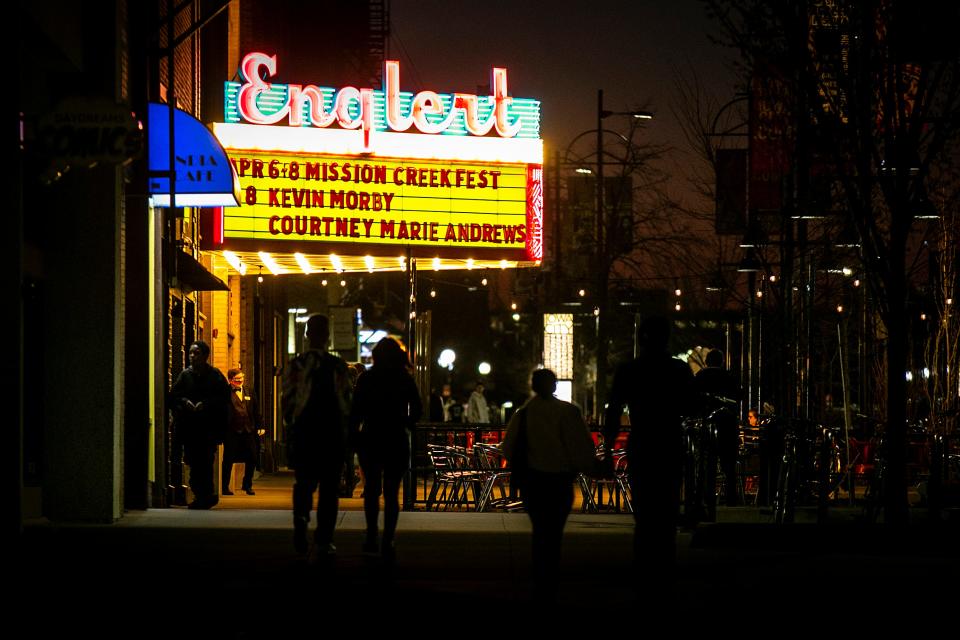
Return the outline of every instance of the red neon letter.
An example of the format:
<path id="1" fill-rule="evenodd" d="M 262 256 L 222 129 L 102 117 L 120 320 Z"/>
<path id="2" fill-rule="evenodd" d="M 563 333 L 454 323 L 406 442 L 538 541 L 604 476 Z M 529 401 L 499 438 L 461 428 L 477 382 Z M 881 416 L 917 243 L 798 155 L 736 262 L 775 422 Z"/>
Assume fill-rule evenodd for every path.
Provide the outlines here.
<path id="1" fill-rule="evenodd" d="M 515 137 L 520 130 L 521 124 L 519 120 L 510 126 L 507 111 L 508 105 L 512 103 L 512 98 L 508 97 L 507 74 L 506 68 L 494 68 L 493 70 L 493 80 L 495 101 L 496 127 L 498 134 L 502 137 Z"/>
<path id="2" fill-rule="evenodd" d="M 259 95 L 270 88 L 270 84 L 263 81 L 258 74 L 261 67 L 267 68 L 268 77 L 276 74 L 276 56 L 268 56 L 262 53 L 250 53 L 243 60 L 241 64 L 241 72 L 247 82 L 242 85 L 238 97 L 238 105 L 240 113 L 246 120 L 255 124 L 274 124 L 286 117 L 289 111 L 289 94 L 286 104 L 273 115 L 267 116 L 262 113 L 257 105 L 256 100 Z"/>
<path id="3" fill-rule="evenodd" d="M 406 131 L 411 125 L 413 119 L 409 116 L 405 117 L 401 116 L 400 109 L 399 84 L 399 61 L 389 60 L 385 62 L 386 119 L 388 127 L 394 131 L 401 132 Z"/>

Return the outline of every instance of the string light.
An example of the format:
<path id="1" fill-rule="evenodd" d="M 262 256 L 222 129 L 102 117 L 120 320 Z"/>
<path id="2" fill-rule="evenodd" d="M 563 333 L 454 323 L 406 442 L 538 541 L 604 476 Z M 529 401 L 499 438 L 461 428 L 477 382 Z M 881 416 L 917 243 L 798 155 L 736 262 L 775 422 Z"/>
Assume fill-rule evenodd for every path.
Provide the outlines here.
<path id="1" fill-rule="evenodd" d="M 512 302 L 511 304 L 511 308 L 512 310 L 516 310 L 518 306 L 516 302 Z"/>
<path id="2" fill-rule="evenodd" d="M 435 289 L 431 289 L 430 292 L 430 296 L 431 298 L 435 298 L 436 296 L 436 291 Z"/>
<path id="3" fill-rule="evenodd" d="M 581 289 L 577 292 L 580 297 L 584 297 L 586 294 L 586 293 L 585 289 Z"/>
<path id="4" fill-rule="evenodd" d="M 842 305 L 838 305 L 837 308 L 837 312 L 839 313 L 843 313 L 843 307 Z"/>
<path id="5" fill-rule="evenodd" d="M 679 302 L 675 304 L 675 311 L 678 311 L 678 313 L 681 309 L 681 305 Z"/>
<path id="6" fill-rule="evenodd" d="M 763 296 L 763 291 L 761 290 L 757 290 L 756 293 L 756 297 L 758 298 L 762 298 Z"/>

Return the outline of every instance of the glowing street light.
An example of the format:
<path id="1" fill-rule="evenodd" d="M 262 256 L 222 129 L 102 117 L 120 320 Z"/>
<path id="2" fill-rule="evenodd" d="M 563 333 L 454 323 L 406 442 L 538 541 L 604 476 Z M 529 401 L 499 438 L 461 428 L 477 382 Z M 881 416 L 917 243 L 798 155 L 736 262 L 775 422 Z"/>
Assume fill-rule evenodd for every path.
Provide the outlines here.
<path id="1" fill-rule="evenodd" d="M 452 371 L 454 362 L 456 358 L 455 352 L 451 349 L 448 348 L 441 351 L 438 360 L 438 364 L 442 367 Z"/>

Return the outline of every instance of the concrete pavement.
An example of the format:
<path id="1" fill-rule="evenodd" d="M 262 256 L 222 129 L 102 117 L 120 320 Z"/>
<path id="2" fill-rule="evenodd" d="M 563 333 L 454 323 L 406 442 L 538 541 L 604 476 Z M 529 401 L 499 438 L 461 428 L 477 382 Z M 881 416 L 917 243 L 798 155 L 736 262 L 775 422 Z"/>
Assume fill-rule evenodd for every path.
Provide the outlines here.
<path id="1" fill-rule="evenodd" d="M 642 615 L 649 630 L 657 620 L 667 620 L 674 634 L 679 627 L 734 628 L 769 618 L 792 629 L 804 622 L 830 621 L 831 629 L 862 627 L 864 620 L 923 620 L 952 611 L 960 569 L 958 527 L 920 523 L 900 529 L 861 525 L 852 515 L 835 509 L 832 523 L 774 527 L 756 508 L 721 509 L 718 523 L 680 530 L 676 583 L 638 591 L 631 567 L 633 519 L 630 515 L 572 515 L 565 531 L 563 568 L 557 604 L 531 610 L 529 519 L 522 513 L 409 512 L 400 515 L 396 566 L 391 568 L 360 553 L 364 524 L 361 511 L 340 512 L 334 561 L 313 566 L 292 551 L 291 513 L 287 509 L 236 509 L 227 505 L 205 512 L 177 508 L 132 512 L 113 525 L 31 523 L 19 542 L 14 561 L 17 589 L 12 609 L 55 628 L 98 630 L 106 635 L 135 623 L 143 635 L 192 634 L 203 628 L 231 637 L 289 635 L 292 629 L 316 629 L 325 620 L 338 620 L 360 629 L 397 621 L 423 631 L 442 624 L 447 633 L 506 632 L 505 621 L 518 616 L 528 624 L 571 629 L 600 624 L 606 629 L 627 629 L 633 616 Z M 273 500 L 265 490 L 262 500 Z"/>

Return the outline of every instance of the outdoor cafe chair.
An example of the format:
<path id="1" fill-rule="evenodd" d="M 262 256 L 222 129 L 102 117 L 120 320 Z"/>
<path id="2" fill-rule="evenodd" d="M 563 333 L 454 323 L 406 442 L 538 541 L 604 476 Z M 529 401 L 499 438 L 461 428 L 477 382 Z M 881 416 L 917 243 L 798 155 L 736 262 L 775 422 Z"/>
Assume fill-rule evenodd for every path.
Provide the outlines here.
<path id="1" fill-rule="evenodd" d="M 594 513 L 604 510 L 625 511 L 629 513 L 633 512 L 631 493 L 627 471 L 628 459 L 625 449 L 616 449 L 611 452 L 614 465 L 614 473 L 612 478 L 591 477 L 582 473 L 578 474 L 577 481 L 582 497 L 581 511 Z M 598 448 L 598 452 L 603 451 Z"/>
<path id="2" fill-rule="evenodd" d="M 522 508 L 522 502 L 516 498 L 511 498 L 507 490 L 510 474 L 505 458 L 499 446 L 488 444 L 474 444 L 474 456 L 477 462 L 477 467 L 483 476 L 482 488 L 476 504 L 476 511 L 485 511 L 488 507 L 512 510 Z M 499 488 L 500 498 L 492 498 L 495 488 Z"/>
<path id="3" fill-rule="evenodd" d="M 433 481 L 426 505 L 427 510 L 455 507 L 468 507 L 470 503 L 470 493 L 474 494 L 472 503 L 477 503 L 478 488 L 481 483 L 481 474 L 471 467 L 468 456 L 463 448 L 451 446 L 428 445 L 427 451 L 433 472 Z"/>

